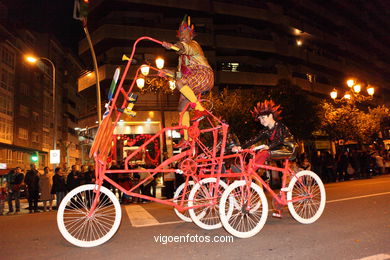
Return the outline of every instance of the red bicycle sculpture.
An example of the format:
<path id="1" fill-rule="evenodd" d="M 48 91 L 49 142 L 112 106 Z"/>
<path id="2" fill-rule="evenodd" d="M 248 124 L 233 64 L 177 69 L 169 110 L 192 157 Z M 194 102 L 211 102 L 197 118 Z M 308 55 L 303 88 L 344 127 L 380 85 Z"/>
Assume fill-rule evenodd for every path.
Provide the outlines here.
<path id="1" fill-rule="evenodd" d="M 265 223 L 268 212 L 268 205 L 263 190 L 251 180 L 256 179 L 273 194 L 278 205 L 288 205 L 291 213 L 299 221 L 303 223 L 310 223 L 318 219 L 322 212 L 325 204 L 325 193 L 322 182 L 314 173 L 305 171 L 295 174 L 288 167 L 287 161 L 284 169 L 264 165 L 259 167 L 274 170 L 279 170 L 283 172 L 283 186 L 280 196 L 276 195 L 252 169 L 253 162 L 245 163 L 245 157 L 255 151 L 248 150 L 235 154 L 225 154 L 226 144 L 229 126 L 207 110 L 208 117 L 203 119 L 201 128 L 198 120 L 188 127 L 181 124 L 184 111 L 188 110 L 190 104 L 181 112 L 179 126 L 164 128 L 154 135 L 136 150 L 126 157 L 124 170 L 113 170 L 107 169 L 107 162 L 112 146 L 112 135 L 122 113 L 132 114 L 132 109 L 136 101 L 136 96 L 132 91 L 140 70 L 138 67 L 132 82 L 127 91 L 123 87 L 137 44 L 142 40 L 148 40 L 161 44 L 161 42 L 149 37 L 141 37 L 134 43 L 132 52 L 113 97 L 113 88 L 110 88 L 108 105 L 103 121 L 99 127 L 89 154 L 95 161 L 95 184 L 89 184 L 78 187 L 67 194 L 61 203 L 58 210 L 57 219 L 59 230 L 66 240 L 77 246 L 84 247 L 93 247 L 106 242 L 113 236 L 119 227 L 121 220 L 121 206 L 116 196 L 101 184 L 105 181 L 127 195 L 173 206 L 177 215 L 184 221 L 192 221 L 199 226 L 205 229 L 212 229 L 224 226 L 227 231 L 239 237 L 249 237 L 259 232 Z M 188 149 L 164 161 L 154 169 L 129 169 L 129 161 L 140 153 L 149 144 L 170 130 L 187 130 L 189 135 L 189 145 Z M 173 200 L 165 200 L 143 195 L 135 192 L 140 186 L 149 181 L 157 174 L 171 172 L 183 174 L 186 181 L 176 189 Z M 123 173 L 147 173 L 151 174 L 128 191 L 107 176 Z M 242 171 L 234 172 L 224 167 L 227 160 L 233 160 Z M 212 135 L 212 144 L 206 144 L 201 138 L 205 135 Z M 176 161 L 181 161 L 178 169 L 169 168 L 169 164 Z M 286 187 L 286 176 L 290 176 L 290 185 Z M 160 74 L 164 72 L 150 66 L 152 70 Z M 309 183 L 306 177 L 311 177 L 315 182 Z M 120 75 L 116 72 L 114 78 Z"/>

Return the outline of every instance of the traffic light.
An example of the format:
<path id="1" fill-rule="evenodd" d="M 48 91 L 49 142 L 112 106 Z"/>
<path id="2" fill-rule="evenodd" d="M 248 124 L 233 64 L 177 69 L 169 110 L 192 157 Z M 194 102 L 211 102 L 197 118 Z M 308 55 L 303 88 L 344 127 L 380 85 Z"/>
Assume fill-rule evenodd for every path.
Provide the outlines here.
<path id="1" fill-rule="evenodd" d="M 74 4 L 73 17 L 74 19 L 78 20 L 82 20 L 88 16 L 89 2 L 89 0 L 75 0 Z"/>
<path id="2" fill-rule="evenodd" d="M 79 11 L 80 17 L 87 17 L 88 15 L 88 8 L 89 0 L 80 0 L 80 9 Z"/>
<path id="3" fill-rule="evenodd" d="M 39 157 L 38 152 L 34 152 L 36 153 L 32 154 L 30 158 L 33 163 L 35 163 L 39 161 Z"/>

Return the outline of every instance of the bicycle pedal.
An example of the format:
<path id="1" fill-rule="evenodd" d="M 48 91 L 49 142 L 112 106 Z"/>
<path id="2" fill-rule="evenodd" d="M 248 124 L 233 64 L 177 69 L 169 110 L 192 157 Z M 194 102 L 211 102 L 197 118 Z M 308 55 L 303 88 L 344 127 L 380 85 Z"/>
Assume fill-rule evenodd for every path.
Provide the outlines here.
<path id="1" fill-rule="evenodd" d="M 289 192 L 290 191 L 288 187 L 284 187 L 286 188 L 281 188 L 281 191 L 285 192 Z"/>

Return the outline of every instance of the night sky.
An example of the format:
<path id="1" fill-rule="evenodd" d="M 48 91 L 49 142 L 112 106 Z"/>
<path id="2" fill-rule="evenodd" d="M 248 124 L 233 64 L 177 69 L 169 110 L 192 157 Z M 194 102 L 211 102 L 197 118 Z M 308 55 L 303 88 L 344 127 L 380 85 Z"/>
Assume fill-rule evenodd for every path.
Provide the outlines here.
<path id="1" fill-rule="evenodd" d="M 63 45 L 70 48 L 77 53 L 77 48 L 78 42 L 83 36 L 83 29 L 80 21 L 73 19 L 73 8 L 74 0 L 0 0 L 3 3 L 9 8 L 8 12 L 9 18 L 11 18 L 13 22 L 23 27 L 40 32 L 45 32 L 54 33 Z"/>

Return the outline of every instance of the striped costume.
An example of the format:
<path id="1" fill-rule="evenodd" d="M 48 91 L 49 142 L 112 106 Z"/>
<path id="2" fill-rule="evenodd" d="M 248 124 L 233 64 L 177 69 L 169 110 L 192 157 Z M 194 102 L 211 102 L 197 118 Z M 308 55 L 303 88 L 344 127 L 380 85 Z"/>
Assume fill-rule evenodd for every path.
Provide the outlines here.
<path id="1" fill-rule="evenodd" d="M 184 46 L 184 50 L 179 51 L 180 56 L 179 57 L 177 79 L 181 79 L 184 85 L 188 85 L 194 92 L 197 95 L 205 91 L 211 90 L 214 84 L 214 76 L 213 72 L 204 55 L 203 51 L 200 46 L 196 41 L 193 40 L 189 43 L 179 42 Z"/>

